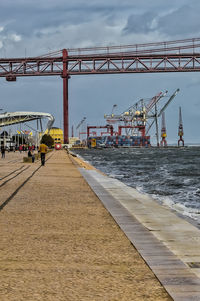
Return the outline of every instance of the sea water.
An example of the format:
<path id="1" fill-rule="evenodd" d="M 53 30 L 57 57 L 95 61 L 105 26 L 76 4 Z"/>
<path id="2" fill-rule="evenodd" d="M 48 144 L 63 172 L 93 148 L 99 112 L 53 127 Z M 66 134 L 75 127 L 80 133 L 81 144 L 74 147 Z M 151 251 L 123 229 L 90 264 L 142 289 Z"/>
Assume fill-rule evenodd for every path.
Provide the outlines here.
<path id="1" fill-rule="evenodd" d="M 76 153 L 91 164 L 109 176 L 115 178 L 136 189 L 142 193 L 147 193 L 160 202 L 165 204 L 176 210 L 184 215 L 191 217 L 200 223 L 200 147 L 196 147 L 174 148 L 130 148 L 100 149 L 76 150 Z"/>

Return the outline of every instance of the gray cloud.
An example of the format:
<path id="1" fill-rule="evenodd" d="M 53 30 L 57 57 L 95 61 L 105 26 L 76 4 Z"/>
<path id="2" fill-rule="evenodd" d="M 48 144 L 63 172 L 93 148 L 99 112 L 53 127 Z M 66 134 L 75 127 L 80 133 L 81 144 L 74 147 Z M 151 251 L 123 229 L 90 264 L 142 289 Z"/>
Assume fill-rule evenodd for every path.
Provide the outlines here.
<path id="1" fill-rule="evenodd" d="M 200 7 L 198 3 L 194 6 L 186 5 L 177 9 L 170 13 L 164 16 L 159 18 L 158 23 L 158 30 L 172 36 L 175 35 L 194 35 L 199 33 L 200 31 L 200 20 L 199 15 Z"/>
<path id="2" fill-rule="evenodd" d="M 120 1 L 112 1 L 116 2 L 116 6 L 109 3 L 109 5 L 103 2 L 93 1 L 92 4 L 89 4 L 85 1 L 67 2 L 69 1 L 54 1 L 48 0 L 48 5 L 43 5 L 41 1 L 28 1 L 17 0 L 15 3 L 11 1 L 5 2 L 4 1 L 4 5 L 0 4 L 0 24 L 6 25 L 6 31 L 14 30 L 13 29 L 23 35 L 28 35 L 32 34 L 40 28 L 57 27 L 61 25 L 65 26 L 66 25 L 81 24 L 103 16 L 107 16 L 111 13 L 126 10 L 130 8 L 130 5 L 120 4 Z M 7 14 L 9 9 L 9 15 Z"/>
<path id="3" fill-rule="evenodd" d="M 157 12 L 153 11 L 147 11 L 141 14 L 142 13 L 133 14 L 128 17 L 127 23 L 122 32 L 126 34 L 136 33 L 147 34 L 151 33 L 156 32 L 163 34 L 167 37 L 180 36 L 185 37 L 198 35 L 200 31 L 200 17 L 199 19 L 200 4 L 195 1 L 191 1 L 191 5 L 184 5 L 180 7 L 176 8 L 172 6 L 172 8 L 168 7 L 167 11 L 163 10 L 158 10 Z"/>
<path id="4" fill-rule="evenodd" d="M 127 34 L 130 33 L 147 33 L 153 30 L 154 23 L 153 25 L 156 15 L 154 12 L 147 12 L 141 15 L 135 14 L 130 15 L 128 19 L 127 24 L 123 31 Z"/>

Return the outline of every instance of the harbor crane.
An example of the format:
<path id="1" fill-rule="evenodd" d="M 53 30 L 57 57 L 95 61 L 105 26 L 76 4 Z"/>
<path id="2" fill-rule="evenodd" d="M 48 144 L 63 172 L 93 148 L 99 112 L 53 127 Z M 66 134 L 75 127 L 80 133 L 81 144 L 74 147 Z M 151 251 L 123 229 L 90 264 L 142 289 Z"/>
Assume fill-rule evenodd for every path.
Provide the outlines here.
<path id="1" fill-rule="evenodd" d="M 161 137 L 162 139 L 160 145 L 166 147 L 167 147 L 167 143 L 166 138 L 167 137 L 166 130 L 165 116 L 165 112 L 163 110 L 161 117 L 162 115 L 161 119 L 162 117 L 161 121 L 162 119 L 161 124 L 162 124 L 161 129 Z"/>
<path id="2" fill-rule="evenodd" d="M 145 99 L 141 99 L 131 106 L 125 111 L 118 115 L 114 115 L 113 113 L 109 115 L 104 115 L 104 119 L 105 118 L 108 125 L 114 123 L 118 123 L 120 130 L 120 135 L 123 127 L 125 129 L 126 135 L 137 136 L 144 136 L 148 134 L 151 128 L 154 123 L 156 124 L 157 146 L 159 146 L 158 122 L 158 119 L 166 109 L 179 91 L 178 88 L 172 95 L 168 96 L 168 91 L 158 93 L 148 101 Z M 163 102 L 162 100 L 167 98 L 167 101 Z M 153 120 L 150 123 L 149 120 Z"/>
<path id="3" fill-rule="evenodd" d="M 152 122 L 149 126 L 146 132 L 146 134 L 148 134 L 151 128 L 155 121 L 156 125 L 156 135 L 157 143 L 157 147 L 159 147 L 159 141 L 158 124 L 158 119 L 166 109 L 169 105 L 171 102 L 175 97 L 180 90 L 179 87 L 169 98 L 168 100 L 163 106 L 160 110 L 158 114 L 158 110 L 157 105 L 158 101 L 156 102 L 154 106 L 154 110 L 155 110 L 153 115 L 151 116 L 150 117 L 150 118 L 154 118 Z M 163 97 L 167 95 L 168 91 L 166 91 L 164 95 L 163 96 Z"/>
<path id="4" fill-rule="evenodd" d="M 179 138 L 178 142 L 178 146 L 180 146 L 181 141 L 182 142 L 182 146 L 184 146 L 183 133 L 184 135 L 183 130 L 183 123 L 182 118 L 181 107 L 179 107 L 179 123 L 178 134 Z"/>

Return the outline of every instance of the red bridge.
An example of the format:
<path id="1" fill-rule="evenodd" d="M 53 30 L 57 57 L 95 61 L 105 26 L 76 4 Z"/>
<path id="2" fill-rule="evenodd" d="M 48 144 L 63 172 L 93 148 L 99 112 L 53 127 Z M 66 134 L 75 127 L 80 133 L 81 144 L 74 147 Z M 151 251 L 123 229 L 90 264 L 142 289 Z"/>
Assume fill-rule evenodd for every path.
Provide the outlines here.
<path id="1" fill-rule="evenodd" d="M 7 81 L 15 81 L 18 76 L 61 76 L 63 79 L 63 108 L 64 130 L 64 142 L 68 143 L 68 80 L 71 75 L 100 74 L 139 73 L 172 72 L 191 72 L 200 71 L 200 37 L 193 39 L 189 39 L 174 41 L 154 43 L 118 46 L 71 49 L 66 49 L 43 56 L 26 58 L 10 58 L 0 59 L 0 77 L 5 77 Z"/>

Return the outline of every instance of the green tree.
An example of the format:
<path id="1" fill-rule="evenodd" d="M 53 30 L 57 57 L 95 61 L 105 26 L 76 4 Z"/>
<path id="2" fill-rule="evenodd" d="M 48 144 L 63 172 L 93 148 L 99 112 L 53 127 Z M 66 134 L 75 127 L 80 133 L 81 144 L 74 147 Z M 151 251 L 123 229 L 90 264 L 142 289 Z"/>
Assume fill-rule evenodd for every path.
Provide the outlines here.
<path id="1" fill-rule="evenodd" d="M 54 140 L 50 135 L 44 134 L 41 140 L 41 143 L 43 143 L 47 145 L 48 147 L 52 147 L 54 143 Z"/>

